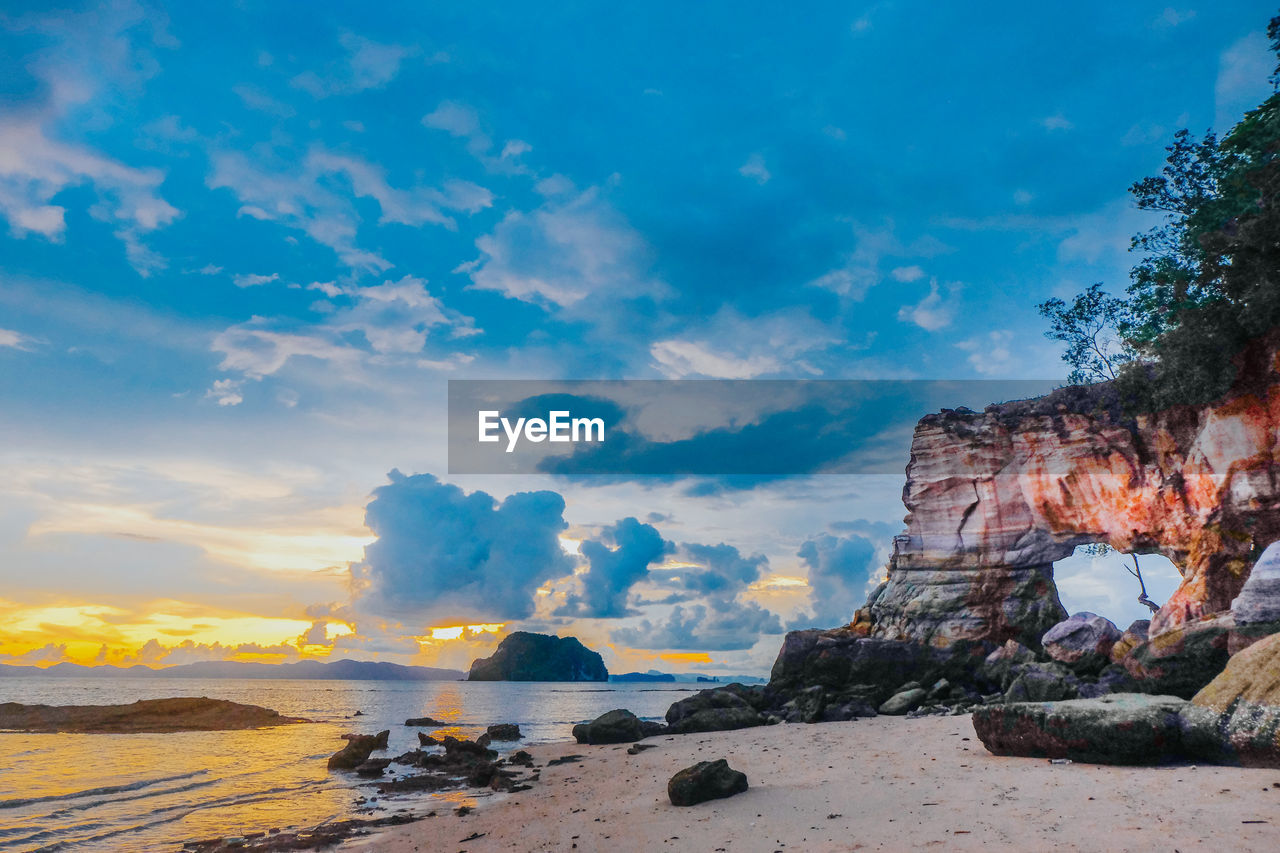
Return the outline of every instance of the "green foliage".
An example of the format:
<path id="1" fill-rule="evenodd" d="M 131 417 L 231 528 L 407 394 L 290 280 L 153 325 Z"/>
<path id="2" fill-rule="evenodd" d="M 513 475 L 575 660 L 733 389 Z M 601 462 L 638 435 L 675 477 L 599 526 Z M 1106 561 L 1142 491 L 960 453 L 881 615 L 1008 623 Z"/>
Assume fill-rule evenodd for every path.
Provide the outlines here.
<path id="1" fill-rule="evenodd" d="M 1162 174 L 1136 182 L 1130 189 L 1139 209 L 1165 213 L 1163 223 L 1133 239 L 1132 248 L 1142 256 L 1132 271 L 1127 300 L 1111 300 L 1096 284 L 1068 305 L 1058 299 L 1041 304 L 1040 310 L 1052 323 L 1047 335 L 1069 344 L 1064 359 L 1073 365 L 1072 382 L 1117 378 L 1120 391 L 1140 408 L 1162 408 L 1177 404 L 1202 404 L 1226 392 L 1238 371 L 1233 361 L 1252 339 L 1280 326 L 1280 94 L 1275 94 L 1247 115 L 1221 140 L 1212 131 L 1197 139 L 1184 129 L 1174 136 Z M 1120 340 L 1118 362 L 1088 343 L 1111 334 Z M 1271 19 L 1267 34 L 1280 57 L 1280 18 Z M 1280 63 L 1270 81 L 1280 87 Z"/>
<path id="2" fill-rule="evenodd" d="M 1069 305 L 1061 299 L 1053 298 L 1037 305 L 1039 312 L 1051 322 L 1045 336 L 1068 344 L 1063 359 L 1074 367 L 1067 380 L 1074 385 L 1116 379 L 1118 367 L 1134 358 L 1135 352 L 1119 335 L 1120 326 L 1128 321 L 1128 306 L 1125 300 L 1109 296 L 1098 283 L 1077 295 Z"/>

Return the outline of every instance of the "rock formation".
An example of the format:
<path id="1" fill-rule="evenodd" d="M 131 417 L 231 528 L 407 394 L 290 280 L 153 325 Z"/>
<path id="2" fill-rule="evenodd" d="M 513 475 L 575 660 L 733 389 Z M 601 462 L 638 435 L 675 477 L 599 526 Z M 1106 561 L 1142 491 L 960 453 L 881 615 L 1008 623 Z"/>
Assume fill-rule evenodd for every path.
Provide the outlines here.
<path id="1" fill-rule="evenodd" d="M 139 701 L 123 705 L 52 706 L 0 702 L 0 729 L 31 732 L 130 733 L 229 730 L 265 727 L 309 721 L 298 718 L 284 717 L 272 709 L 209 698 L 180 697 Z"/>
<path id="2" fill-rule="evenodd" d="M 468 681 L 608 681 L 608 673 L 601 656 L 585 647 L 574 637 L 562 637 L 517 631 L 506 636 L 491 657 L 477 659 L 471 664 Z"/>
<path id="3" fill-rule="evenodd" d="M 748 780 L 744 773 L 732 769 L 724 758 L 713 761 L 704 761 L 679 771 L 668 782 L 668 792 L 671 803 L 676 806 L 691 806 L 714 799 L 725 798 L 748 790 Z"/>
<path id="4" fill-rule="evenodd" d="M 1053 563 L 1070 555 L 1078 544 L 1103 543 L 1123 552 L 1162 553 L 1180 568 L 1183 583 L 1151 620 L 1151 637 L 1231 608 L 1262 548 L 1280 538 L 1280 477 L 1276 477 L 1280 429 L 1280 336 L 1258 342 L 1241 360 L 1240 378 L 1221 400 L 1203 407 L 1177 407 L 1154 414 L 1127 417 L 1109 385 L 1064 388 L 1041 398 L 989 406 L 983 413 L 959 408 L 924 417 L 915 428 L 904 496 L 907 531 L 896 540 L 886 585 L 874 595 L 863 618 L 870 635 L 937 645 L 970 638 L 999 644 L 1010 638 L 1036 649 L 1044 632 L 1064 617 L 1052 579 Z"/>

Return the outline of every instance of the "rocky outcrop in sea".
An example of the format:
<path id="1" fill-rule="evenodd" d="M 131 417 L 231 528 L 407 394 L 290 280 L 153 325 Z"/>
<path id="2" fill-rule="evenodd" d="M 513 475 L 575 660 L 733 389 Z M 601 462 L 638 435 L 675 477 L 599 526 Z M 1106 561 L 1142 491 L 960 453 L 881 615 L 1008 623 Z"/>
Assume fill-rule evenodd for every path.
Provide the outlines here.
<path id="1" fill-rule="evenodd" d="M 492 656 L 475 660 L 471 665 L 467 681 L 607 681 L 609 676 L 600 654 L 587 648 L 576 638 L 517 631 L 505 636 Z"/>

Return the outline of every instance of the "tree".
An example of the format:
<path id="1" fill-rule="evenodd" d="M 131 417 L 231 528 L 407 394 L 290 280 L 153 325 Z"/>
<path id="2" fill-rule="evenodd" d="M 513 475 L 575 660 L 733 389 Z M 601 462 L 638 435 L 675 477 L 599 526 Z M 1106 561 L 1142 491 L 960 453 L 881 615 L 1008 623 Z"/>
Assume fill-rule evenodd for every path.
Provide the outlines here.
<path id="1" fill-rule="evenodd" d="M 1125 565 L 1126 571 L 1137 579 L 1140 587 L 1140 592 L 1136 599 L 1154 613 L 1159 612 L 1160 606 L 1155 604 L 1148 596 L 1136 553 L 1128 552 L 1134 564 L 1132 570 Z M 1095 543 L 1084 547 L 1084 552 L 1092 556 L 1103 556 L 1116 550 L 1104 543 Z"/>
<path id="2" fill-rule="evenodd" d="M 1235 359 L 1252 340 L 1280 326 L 1280 92 L 1251 111 L 1221 140 L 1211 131 L 1198 139 L 1185 129 L 1176 133 L 1161 174 L 1138 181 L 1129 189 L 1140 209 L 1165 213 L 1163 223 L 1133 238 L 1132 249 L 1140 254 L 1122 305 L 1103 294 L 1098 284 L 1076 297 L 1070 306 L 1058 299 L 1042 303 L 1039 309 L 1052 323 L 1048 336 L 1068 343 L 1065 359 L 1073 365 L 1072 382 L 1092 382 L 1117 377 L 1121 397 L 1132 409 L 1159 409 L 1178 404 L 1203 405 L 1227 391 L 1237 374 Z M 1104 333 L 1118 339 L 1119 363 L 1108 351 L 1092 345 Z M 1276 16 L 1267 29 L 1273 48 L 1280 57 L 1280 18 Z M 1269 80 L 1280 89 L 1280 63 Z"/>
<path id="3" fill-rule="evenodd" d="M 1074 297 L 1069 306 L 1063 299 L 1053 298 L 1037 305 L 1039 313 L 1050 321 L 1051 326 L 1045 336 L 1068 344 L 1062 359 L 1074 368 L 1067 380 L 1073 384 L 1082 384 L 1115 379 L 1121 365 L 1133 360 L 1135 353 L 1120 334 L 1129 317 L 1128 303 L 1123 299 L 1109 296 L 1098 282 Z"/>

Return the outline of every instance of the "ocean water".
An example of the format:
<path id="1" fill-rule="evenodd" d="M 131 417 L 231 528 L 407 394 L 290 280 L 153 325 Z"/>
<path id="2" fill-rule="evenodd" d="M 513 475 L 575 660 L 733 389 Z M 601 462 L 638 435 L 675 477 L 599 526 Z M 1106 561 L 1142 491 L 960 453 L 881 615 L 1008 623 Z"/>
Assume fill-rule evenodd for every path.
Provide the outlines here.
<path id="1" fill-rule="evenodd" d="M 519 723 L 525 738 L 517 745 L 570 740 L 570 727 L 614 708 L 628 708 L 642 718 L 660 720 L 671 703 L 699 689 L 691 684 L 330 681 L 295 680 L 71 678 L 36 677 L 0 680 L 0 702 L 59 704 L 113 704 L 176 696 L 203 696 L 259 705 L 316 722 L 245 731 L 148 734 L 36 734 L 0 732 L 0 851 L 177 851 L 185 841 L 293 827 L 310 827 L 328 820 L 471 804 L 474 791 L 379 797 L 372 814 L 357 811 L 356 799 L 375 796 L 376 782 L 325 769 L 328 756 L 342 747 L 341 733 L 391 731 L 389 757 L 417 747 L 417 731 L 474 738 L 495 722 Z M 405 718 L 430 716 L 449 725 L 436 730 L 405 727 Z"/>

